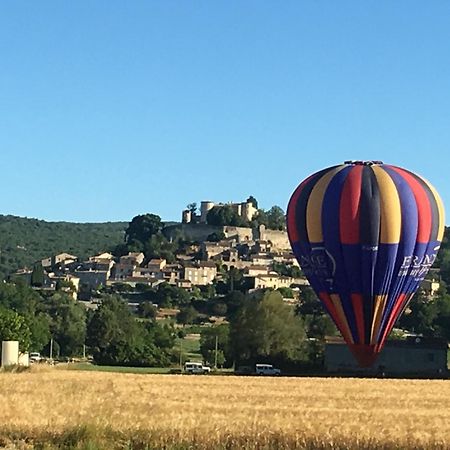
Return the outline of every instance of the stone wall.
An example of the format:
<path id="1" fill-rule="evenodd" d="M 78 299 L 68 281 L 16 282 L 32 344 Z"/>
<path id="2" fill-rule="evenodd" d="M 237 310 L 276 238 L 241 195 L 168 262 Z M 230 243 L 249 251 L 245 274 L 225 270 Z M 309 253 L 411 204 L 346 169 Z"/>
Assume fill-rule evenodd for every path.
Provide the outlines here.
<path id="1" fill-rule="evenodd" d="M 287 233 L 287 232 L 283 231 L 266 229 L 264 225 L 259 226 L 258 238 L 261 240 L 270 241 L 272 244 L 272 248 L 276 250 L 290 250 L 291 248 Z"/>
<path id="2" fill-rule="evenodd" d="M 187 240 L 200 242 L 205 241 L 210 234 L 223 232 L 227 238 L 236 237 L 239 243 L 257 239 L 270 241 L 275 250 L 290 250 L 290 245 L 286 231 L 270 230 L 261 225 L 258 230 L 247 227 L 223 226 L 215 226 L 204 224 L 183 224 L 172 225 L 164 228 L 163 233 L 169 238 L 175 238 L 180 235 Z"/>

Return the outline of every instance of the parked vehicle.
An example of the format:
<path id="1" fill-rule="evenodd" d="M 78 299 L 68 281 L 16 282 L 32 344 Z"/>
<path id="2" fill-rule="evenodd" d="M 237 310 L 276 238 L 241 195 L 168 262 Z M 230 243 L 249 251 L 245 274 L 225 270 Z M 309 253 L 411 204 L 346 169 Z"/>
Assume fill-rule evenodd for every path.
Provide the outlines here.
<path id="1" fill-rule="evenodd" d="M 256 374 L 259 375 L 280 375 L 281 373 L 280 369 L 273 367 L 273 365 L 269 364 L 256 364 Z"/>
<path id="2" fill-rule="evenodd" d="M 42 361 L 43 359 L 40 354 L 39 352 L 30 352 L 29 355 L 29 359 L 30 363 L 38 363 Z"/>
<path id="3" fill-rule="evenodd" d="M 184 369 L 185 373 L 190 374 L 201 374 L 210 373 L 211 370 L 209 366 L 205 366 L 200 362 L 186 362 L 184 365 Z"/>

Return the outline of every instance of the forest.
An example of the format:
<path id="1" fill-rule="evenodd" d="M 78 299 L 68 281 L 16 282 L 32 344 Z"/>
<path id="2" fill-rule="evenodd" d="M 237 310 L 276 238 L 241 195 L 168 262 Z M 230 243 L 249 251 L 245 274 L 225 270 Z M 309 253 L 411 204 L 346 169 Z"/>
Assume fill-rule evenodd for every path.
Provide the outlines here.
<path id="1" fill-rule="evenodd" d="M 104 251 L 108 251 L 124 241 L 124 232 L 129 223 L 125 222 L 87 223 L 51 222 L 35 219 L 25 218 L 8 215 L 0 215 L 0 279 L 6 279 L 8 275 L 20 268 L 32 268 L 35 262 L 58 253 L 66 252 L 75 255 L 82 259 Z"/>

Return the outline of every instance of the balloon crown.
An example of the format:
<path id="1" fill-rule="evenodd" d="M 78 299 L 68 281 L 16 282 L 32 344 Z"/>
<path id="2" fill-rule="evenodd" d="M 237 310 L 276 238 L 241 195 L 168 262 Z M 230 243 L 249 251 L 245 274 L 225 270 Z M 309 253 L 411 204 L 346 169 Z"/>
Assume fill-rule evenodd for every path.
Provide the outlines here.
<path id="1" fill-rule="evenodd" d="M 382 165 L 383 163 L 382 161 L 376 160 L 365 161 L 355 160 L 348 160 L 343 162 L 345 163 L 343 164 L 356 165 L 363 165 L 367 166 L 376 165 Z"/>

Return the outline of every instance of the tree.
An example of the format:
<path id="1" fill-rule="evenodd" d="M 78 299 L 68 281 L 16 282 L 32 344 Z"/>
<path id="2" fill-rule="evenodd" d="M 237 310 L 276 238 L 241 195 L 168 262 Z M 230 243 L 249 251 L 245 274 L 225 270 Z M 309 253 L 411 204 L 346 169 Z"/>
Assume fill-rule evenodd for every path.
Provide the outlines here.
<path id="1" fill-rule="evenodd" d="M 337 334 L 337 330 L 332 320 L 324 308 L 321 301 L 317 297 L 313 290 L 307 286 L 302 286 L 300 289 L 300 295 L 299 302 L 296 309 L 296 314 L 302 318 L 304 322 L 308 338 L 318 339 L 323 342 L 326 336 L 332 336 Z"/>
<path id="2" fill-rule="evenodd" d="M 267 224 L 268 228 L 275 230 L 284 230 L 286 225 L 285 215 L 283 210 L 278 206 L 272 206 L 268 212 L 267 210 Z"/>
<path id="3" fill-rule="evenodd" d="M 143 215 L 138 215 L 133 218 L 125 232 L 125 239 L 127 244 L 139 243 L 143 244 L 147 242 L 150 238 L 160 232 L 163 226 L 161 219 L 158 215 L 152 214 L 145 214 Z"/>
<path id="4" fill-rule="evenodd" d="M 35 315 L 37 306 L 44 300 L 39 293 L 28 286 L 21 285 L 17 285 L 10 283 L 0 283 L 0 307 L 2 306 L 7 309 L 12 309 L 20 314 L 25 316 L 30 315 Z"/>
<path id="5" fill-rule="evenodd" d="M 21 351 L 26 351 L 29 349 L 31 342 L 31 332 L 28 324 L 26 318 L 11 310 L 0 308 L 0 342 L 10 340 L 19 341 L 19 347 Z"/>
<path id="6" fill-rule="evenodd" d="M 222 206 L 215 206 L 210 210 L 208 211 L 207 218 L 207 224 L 215 226 L 247 226 L 248 224 L 245 220 L 241 218 L 233 208 L 229 205 L 224 205 Z"/>
<path id="7" fill-rule="evenodd" d="M 28 323 L 30 330 L 31 335 L 30 350 L 40 352 L 42 352 L 51 339 L 50 325 L 51 319 L 47 314 L 41 312 L 36 315 L 34 315 L 28 318 Z"/>
<path id="8" fill-rule="evenodd" d="M 157 314 L 157 307 L 153 305 L 154 304 L 150 301 L 147 300 L 140 303 L 139 304 L 137 310 L 138 315 L 141 317 L 149 319 L 155 319 Z"/>
<path id="9" fill-rule="evenodd" d="M 159 284 L 155 295 L 155 301 L 158 305 L 163 307 L 180 306 L 189 304 L 191 300 L 189 293 L 185 289 L 174 286 L 168 283 L 164 282 L 164 283 Z"/>
<path id="10" fill-rule="evenodd" d="M 261 299 L 247 298 L 243 305 L 232 318 L 230 324 L 230 336 L 232 351 L 235 359 L 238 363 L 245 362 L 271 361 L 286 362 L 302 361 L 306 359 L 305 348 L 306 335 L 302 320 L 294 314 L 294 310 L 291 306 L 284 304 L 281 293 L 270 291 L 263 294 Z"/>
<path id="11" fill-rule="evenodd" d="M 44 271 L 41 263 L 36 263 L 34 266 L 31 276 L 31 285 L 35 287 L 42 287 L 44 283 Z"/>
<path id="12" fill-rule="evenodd" d="M 115 295 L 104 296 L 101 306 L 90 316 L 87 329 L 87 343 L 92 351 L 95 363 L 101 364 L 135 366 L 149 366 L 167 364 L 170 358 L 169 348 L 173 346 L 174 339 L 173 334 L 168 327 L 162 327 L 154 321 L 143 323 L 136 320 L 123 300 Z"/>
<path id="13" fill-rule="evenodd" d="M 268 217 L 266 211 L 263 209 L 258 209 L 256 214 L 254 216 L 251 221 L 251 224 L 252 228 L 259 228 L 260 225 L 265 225 L 267 228 L 268 224 Z"/>
<path id="14" fill-rule="evenodd" d="M 227 314 L 229 319 L 242 307 L 247 299 L 246 295 L 240 291 L 232 291 L 223 297 L 223 301 L 227 308 Z"/>
<path id="15" fill-rule="evenodd" d="M 226 237 L 224 233 L 220 231 L 218 232 L 214 232 L 207 236 L 207 241 L 212 242 L 218 242 L 222 240 Z"/>
<path id="16" fill-rule="evenodd" d="M 197 203 L 193 202 L 194 203 L 190 203 L 187 205 L 187 209 L 192 215 L 192 217 L 196 215 L 197 213 Z"/>
<path id="17" fill-rule="evenodd" d="M 186 306 L 188 307 L 182 307 L 176 317 L 177 322 L 184 325 L 194 323 L 194 322 L 198 316 L 198 313 L 195 308 L 191 306 Z"/>
<path id="18" fill-rule="evenodd" d="M 223 274 L 223 280 L 217 283 L 216 288 L 218 293 L 223 295 L 227 295 L 233 291 L 237 291 L 246 292 L 249 290 L 249 281 L 244 275 L 244 271 L 233 267 L 229 267 L 231 268 Z"/>
<path id="19" fill-rule="evenodd" d="M 405 313 L 401 315 L 399 322 L 401 328 L 403 328 L 425 336 L 433 336 L 435 333 L 435 322 L 438 316 L 439 311 L 436 302 L 429 299 L 425 296 L 418 292 L 417 292 L 412 299 Z"/>
<path id="20" fill-rule="evenodd" d="M 78 303 L 74 301 L 72 297 L 60 291 L 45 299 L 41 306 L 42 312 L 47 314 L 50 318 L 49 326 L 52 338 L 58 342 L 60 346 L 61 354 L 66 356 L 79 355 L 82 353 L 82 349 L 85 342 L 86 332 L 86 315 L 84 307 Z"/>
<path id="21" fill-rule="evenodd" d="M 118 365 L 127 363 L 135 357 L 137 352 L 137 348 L 143 348 L 143 337 L 132 315 L 124 301 L 119 297 L 115 295 L 110 295 L 103 298 L 102 303 L 99 307 L 93 314 L 89 321 L 87 328 L 87 337 L 86 341 L 93 354 L 94 361 L 100 364 L 107 364 Z"/>
<path id="22" fill-rule="evenodd" d="M 217 363 L 219 367 L 224 364 L 227 366 L 231 366 L 232 362 L 232 355 L 230 351 L 229 338 L 229 324 L 222 324 L 217 326 L 202 329 L 200 336 L 200 351 L 205 361 L 212 365 L 214 365 L 216 357 L 215 351 L 216 347 L 216 339 L 217 341 L 217 347 L 218 351 L 217 356 Z"/>
<path id="23" fill-rule="evenodd" d="M 446 339 L 450 341 L 450 296 L 445 292 L 441 292 L 439 296 L 436 300 L 436 305 L 438 313 L 434 324 L 437 334 Z"/>

